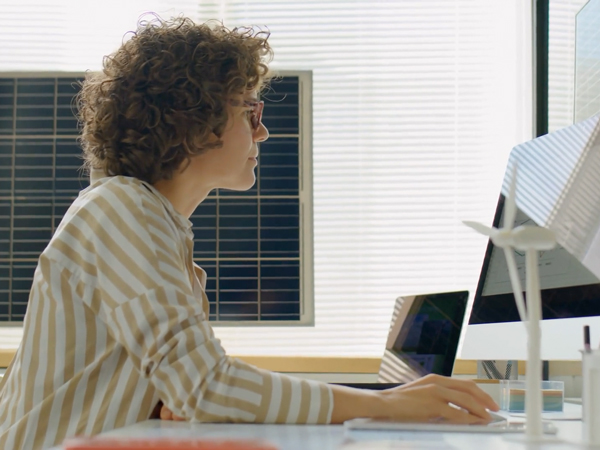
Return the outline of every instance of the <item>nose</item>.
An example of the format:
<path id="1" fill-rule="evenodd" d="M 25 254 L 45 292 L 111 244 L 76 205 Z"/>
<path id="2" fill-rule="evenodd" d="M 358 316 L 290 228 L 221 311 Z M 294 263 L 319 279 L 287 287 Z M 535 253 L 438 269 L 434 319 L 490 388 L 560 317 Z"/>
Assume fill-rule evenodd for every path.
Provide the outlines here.
<path id="1" fill-rule="evenodd" d="M 267 140 L 269 136 L 269 134 L 268 130 L 262 122 L 261 122 L 256 130 L 253 134 L 253 138 L 254 142 L 262 142 Z"/>

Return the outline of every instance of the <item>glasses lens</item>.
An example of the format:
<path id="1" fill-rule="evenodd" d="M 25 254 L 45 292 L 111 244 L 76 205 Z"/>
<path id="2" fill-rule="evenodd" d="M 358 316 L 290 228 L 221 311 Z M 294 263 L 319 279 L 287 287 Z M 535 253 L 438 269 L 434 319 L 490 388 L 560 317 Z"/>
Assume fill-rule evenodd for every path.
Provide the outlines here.
<path id="1" fill-rule="evenodd" d="M 252 126 L 255 131 L 259 128 L 262 118 L 262 113 L 264 105 L 264 101 L 260 101 L 256 106 L 253 112 L 251 119 Z"/>

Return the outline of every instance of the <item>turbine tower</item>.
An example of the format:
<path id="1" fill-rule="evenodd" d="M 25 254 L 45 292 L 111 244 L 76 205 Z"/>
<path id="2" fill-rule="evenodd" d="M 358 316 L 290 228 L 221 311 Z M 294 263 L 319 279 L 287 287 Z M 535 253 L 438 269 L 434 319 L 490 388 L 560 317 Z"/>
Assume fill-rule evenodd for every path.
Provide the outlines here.
<path id="1" fill-rule="evenodd" d="M 517 167 L 516 161 L 513 167 L 509 192 L 506 197 L 504 214 L 503 227 L 499 229 L 491 228 L 477 222 L 465 221 L 463 223 L 491 239 L 494 245 L 503 249 L 505 254 L 512 287 L 516 303 L 522 322 L 526 325 L 528 337 L 528 352 L 525 407 L 526 417 L 526 439 L 533 442 L 543 440 L 541 376 L 542 372 L 541 355 L 541 335 L 540 322 L 542 318 L 541 298 L 538 267 L 538 252 L 553 249 L 556 245 L 556 238 L 552 231 L 538 226 L 524 225 L 513 228 L 517 210 L 516 205 Z M 514 250 L 524 251 L 526 255 L 526 282 L 527 308 L 523 298 L 521 284 L 514 255 Z"/>

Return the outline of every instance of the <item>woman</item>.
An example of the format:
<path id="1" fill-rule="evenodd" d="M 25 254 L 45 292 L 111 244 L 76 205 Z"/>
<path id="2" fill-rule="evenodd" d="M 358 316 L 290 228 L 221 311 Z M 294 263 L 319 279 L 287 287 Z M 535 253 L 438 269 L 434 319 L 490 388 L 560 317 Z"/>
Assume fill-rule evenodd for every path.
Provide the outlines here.
<path id="1" fill-rule="evenodd" d="M 140 23 L 137 32 L 104 62 L 103 72 L 86 77 L 79 95 L 80 140 L 88 169 L 92 170 L 92 184 L 80 194 L 66 214 L 51 241 L 38 260 L 25 321 L 23 341 L 0 386 L 0 448 L 36 449 L 52 446 L 73 435 L 91 435 L 144 420 L 159 410 L 162 418 L 198 421 L 280 423 L 339 423 L 358 416 L 417 421 L 442 420 L 459 423 L 484 423 L 491 420 L 486 408 L 497 410 L 495 403 L 471 382 L 433 376 L 388 391 L 364 391 L 299 379 L 263 370 L 227 356 L 209 325 L 204 271 L 193 263 L 193 238 L 189 216 L 214 188 L 245 190 L 254 185 L 259 142 L 266 140 L 269 133 L 261 122 L 263 104 L 257 98 L 268 79 L 267 63 L 271 55 L 267 33 L 246 29 L 229 30 L 218 24 L 197 25 L 185 18 Z"/>

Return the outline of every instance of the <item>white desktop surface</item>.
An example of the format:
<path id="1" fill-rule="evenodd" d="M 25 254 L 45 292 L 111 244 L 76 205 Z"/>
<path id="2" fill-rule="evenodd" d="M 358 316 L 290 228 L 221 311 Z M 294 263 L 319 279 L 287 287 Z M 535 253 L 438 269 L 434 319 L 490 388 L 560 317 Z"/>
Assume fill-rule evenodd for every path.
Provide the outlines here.
<path id="1" fill-rule="evenodd" d="M 273 425 L 251 424 L 206 424 L 153 420 L 149 420 L 137 424 L 108 432 L 103 436 L 124 437 L 199 437 L 209 439 L 262 439 L 283 450 L 292 450 L 365 449 L 374 450 L 411 449 L 510 450 L 547 448 L 552 449 L 562 449 L 585 448 L 581 443 L 582 421 L 553 421 L 559 431 L 555 442 L 539 445 L 527 445 L 523 442 L 524 434 L 480 434 L 458 433 L 353 431 L 346 430 L 342 425 Z"/>

